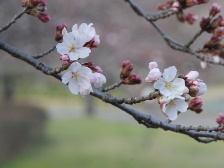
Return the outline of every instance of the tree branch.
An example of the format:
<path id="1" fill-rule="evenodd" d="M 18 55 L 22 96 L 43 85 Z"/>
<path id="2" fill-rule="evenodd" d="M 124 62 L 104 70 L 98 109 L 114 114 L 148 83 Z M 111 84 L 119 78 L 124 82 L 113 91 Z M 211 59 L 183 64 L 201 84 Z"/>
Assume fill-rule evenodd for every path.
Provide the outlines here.
<path id="1" fill-rule="evenodd" d="M 4 27 L 0 28 L 0 33 L 1 33 L 6 30 L 13 24 L 15 23 L 17 19 L 18 19 L 25 13 L 26 13 L 27 8 L 23 8 L 23 10 L 13 17 L 12 20 L 7 23 Z"/>
<path id="2" fill-rule="evenodd" d="M 32 57 L 36 59 L 37 59 L 41 58 L 50 53 L 56 49 L 56 45 L 53 46 L 49 49 L 46 51 L 39 54 L 33 55 Z"/>

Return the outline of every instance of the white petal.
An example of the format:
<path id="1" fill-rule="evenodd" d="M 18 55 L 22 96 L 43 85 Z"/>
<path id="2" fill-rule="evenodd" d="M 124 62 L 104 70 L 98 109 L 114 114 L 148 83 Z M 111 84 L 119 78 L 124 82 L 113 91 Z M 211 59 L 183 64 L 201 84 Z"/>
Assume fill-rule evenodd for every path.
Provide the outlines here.
<path id="1" fill-rule="evenodd" d="M 165 114 L 167 115 L 169 119 L 173 121 L 173 120 L 177 119 L 178 116 L 176 108 L 166 108 Z"/>
<path id="2" fill-rule="evenodd" d="M 167 97 L 172 95 L 174 93 L 170 91 L 172 90 L 170 90 L 165 87 L 162 88 L 159 89 L 161 90 L 159 90 L 161 94 Z"/>
<path id="3" fill-rule="evenodd" d="M 72 31 L 72 32 L 75 31 L 79 30 L 78 29 L 78 25 L 76 23 L 74 26 L 73 24 Z"/>
<path id="4" fill-rule="evenodd" d="M 197 71 L 191 71 L 189 72 L 184 76 L 188 78 L 186 79 L 192 80 L 196 80 L 198 78 L 199 74 Z"/>
<path id="5" fill-rule="evenodd" d="M 207 90 L 207 85 L 203 82 L 199 82 L 199 90 L 196 96 L 200 96 L 204 94 Z"/>
<path id="6" fill-rule="evenodd" d="M 79 58 L 84 58 L 88 57 L 91 51 L 90 49 L 86 47 L 83 47 L 78 49 L 75 51 L 79 54 Z"/>
<path id="7" fill-rule="evenodd" d="M 58 43 L 56 46 L 57 52 L 62 55 L 70 53 L 69 52 L 69 47 L 67 46 L 63 43 Z"/>
<path id="8" fill-rule="evenodd" d="M 154 88 L 160 90 L 160 89 L 165 87 L 166 83 L 163 78 L 161 78 L 155 82 L 153 86 Z"/>
<path id="9" fill-rule="evenodd" d="M 175 87 L 174 90 L 180 93 L 179 95 L 183 94 L 186 86 L 185 87 L 185 83 L 184 79 L 178 78 L 177 78 L 172 82 Z"/>
<path id="10" fill-rule="evenodd" d="M 91 94 L 89 93 L 93 91 L 91 86 L 87 89 L 83 89 L 85 88 L 80 87 L 80 94 L 84 96 L 87 95 Z"/>
<path id="11" fill-rule="evenodd" d="M 78 70 L 83 66 L 79 63 L 77 62 L 73 62 L 75 63 L 72 63 L 68 69 L 69 71 L 74 72 L 78 72 Z"/>
<path id="12" fill-rule="evenodd" d="M 79 59 L 79 54 L 76 52 L 71 52 L 69 53 L 68 54 L 68 55 L 70 59 L 70 60 L 74 61 Z"/>
<path id="13" fill-rule="evenodd" d="M 177 70 L 175 66 L 172 66 L 164 70 L 163 77 L 166 82 L 170 82 L 175 78 L 177 71 Z"/>
<path id="14" fill-rule="evenodd" d="M 179 99 L 175 99 L 175 101 L 177 104 L 176 105 L 176 109 L 181 112 L 186 112 L 188 108 L 188 103 L 184 100 Z"/>
<path id="15" fill-rule="evenodd" d="M 86 89 L 88 89 L 91 85 L 90 81 L 90 77 L 88 76 L 86 76 L 82 74 L 81 73 L 77 80 L 79 85 L 83 88 Z"/>
<path id="16" fill-rule="evenodd" d="M 78 83 L 73 80 L 71 80 L 68 85 L 69 89 L 70 90 L 72 94 L 77 95 L 79 92 L 80 88 L 78 84 Z"/>
<path id="17" fill-rule="evenodd" d="M 92 74 L 92 70 L 90 68 L 82 66 L 79 70 L 79 73 L 85 76 L 86 76 L 90 77 Z"/>
<path id="18" fill-rule="evenodd" d="M 63 83 L 65 84 L 69 83 L 69 82 L 72 78 L 72 73 L 69 71 L 67 71 L 61 78 Z"/>
<path id="19" fill-rule="evenodd" d="M 88 27 L 86 23 L 82 23 L 79 27 L 79 31 L 80 29 L 82 31 L 87 29 Z"/>

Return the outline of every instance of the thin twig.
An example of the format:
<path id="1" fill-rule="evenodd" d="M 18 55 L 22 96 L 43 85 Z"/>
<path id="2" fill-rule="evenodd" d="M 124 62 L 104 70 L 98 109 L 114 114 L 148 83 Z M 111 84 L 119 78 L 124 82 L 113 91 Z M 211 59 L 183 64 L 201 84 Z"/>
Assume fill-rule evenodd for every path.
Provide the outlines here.
<path id="1" fill-rule="evenodd" d="M 27 8 L 23 8 L 23 10 L 13 17 L 12 20 L 7 23 L 4 27 L 0 28 L 0 33 L 1 33 L 6 30 L 13 24 L 15 23 L 17 19 L 18 19 L 25 13 L 26 13 Z"/>
<path id="2" fill-rule="evenodd" d="M 109 92 L 107 91 L 112 90 L 116 88 L 117 87 L 121 86 L 123 82 L 122 81 L 117 83 L 116 83 L 112 85 L 102 89 L 101 91 L 104 92 Z"/>
<path id="3" fill-rule="evenodd" d="M 51 52 L 55 50 L 56 46 L 55 45 L 53 46 L 49 49 L 46 51 L 39 54 L 33 55 L 32 57 L 36 59 L 42 58 L 43 57 Z"/>
<path id="4" fill-rule="evenodd" d="M 198 33 L 196 33 L 194 37 L 184 46 L 187 48 L 189 48 L 193 43 L 204 31 L 202 28 Z"/>

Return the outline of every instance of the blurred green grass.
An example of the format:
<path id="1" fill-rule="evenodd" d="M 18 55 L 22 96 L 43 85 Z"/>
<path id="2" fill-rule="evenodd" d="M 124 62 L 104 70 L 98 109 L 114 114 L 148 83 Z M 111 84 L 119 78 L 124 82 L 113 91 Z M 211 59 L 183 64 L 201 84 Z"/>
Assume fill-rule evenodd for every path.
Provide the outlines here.
<path id="1" fill-rule="evenodd" d="M 170 168 L 177 167 L 185 168 L 194 167 L 200 168 L 223 167 L 223 161 L 224 157 L 223 152 L 223 142 L 219 142 L 210 144 L 201 144 L 193 140 L 186 136 L 165 131 L 148 129 L 141 125 L 134 123 L 124 123 L 120 122 L 104 121 L 97 119 L 72 119 L 70 120 L 50 120 L 47 126 L 45 139 L 40 143 L 26 150 L 19 156 L 13 160 L 5 163 L 1 168 L 84 168 L 122 168 L 126 167 L 130 168 L 149 167 L 166 167 Z"/>

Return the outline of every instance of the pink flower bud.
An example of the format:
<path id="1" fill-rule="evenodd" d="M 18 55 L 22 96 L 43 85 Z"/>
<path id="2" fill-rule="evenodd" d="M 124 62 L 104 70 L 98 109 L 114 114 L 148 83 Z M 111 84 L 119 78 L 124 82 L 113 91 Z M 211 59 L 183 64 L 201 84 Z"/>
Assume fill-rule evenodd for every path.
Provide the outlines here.
<path id="1" fill-rule="evenodd" d="M 123 84 L 133 85 L 137 84 L 140 84 L 142 82 L 142 78 L 138 75 L 134 74 L 130 74 L 128 77 L 123 80 Z"/>
<path id="2" fill-rule="evenodd" d="M 60 24 L 56 26 L 55 41 L 60 42 L 64 41 L 63 40 L 63 35 L 66 34 L 67 32 L 66 28 L 66 24 Z M 66 30 L 66 33 L 65 32 Z"/>
<path id="3" fill-rule="evenodd" d="M 189 104 L 188 109 L 189 109 L 196 112 L 197 113 L 201 113 L 203 111 L 202 107 L 203 103 L 201 98 L 202 97 L 198 96 L 194 98 L 189 101 L 188 106 Z"/>
<path id="4" fill-rule="evenodd" d="M 212 6 L 211 10 L 210 8 L 210 13 L 209 14 L 213 17 L 221 11 L 221 6 L 216 3 L 215 2 Z"/>
<path id="5" fill-rule="evenodd" d="M 68 61 L 69 60 L 69 56 L 65 54 L 60 56 L 60 60 L 64 61 Z"/>
<path id="6" fill-rule="evenodd" d="M 217 123 L 220 127 L 224 125 L 224 114 L 223 113 L 219 113 L 219 115 L 217 119 L 216 120 Z"/>
<path id="7" fill-rule="evenodd" d="M 196 23 L 195 22 L 198 18 L 198 16 L 190 12 L 186 12 L 188 13 L 184 13 L 183 19 L 187 22 L 192 25 L 192 24 Z"/>
<path id="8" fill-rule="evenodd" d="M 102 73 L 102 69 L 98 66 L 95 67 L 95 72 Z"/>
<path id="9" fill-rule="evenodd" d="M 149 73 L 146 78 L 145 77 L 146 82 L 152 83 L 158 80 L 162 75 L 162 74 L 158 68 L 154 68 L 152 69 L 151 69 Z"/>
<path id="10" fill-rule="evenodd" d="M 149 69 L 151 70 L 155 68 L 158 68 L 158 64 L 155 62 L 150 62 L 149 65 Z"/>
<path id="11" fill-rule="evenodd" d="M 187 77 L 187 80 L 196 80 L 198 78 L 199 74 L 197 71 L 191 71 L 189 72 L 184 76 Z"/>
<path id="12" fill-rule="evenodd" d="M 172 5 L 172 9 L 174 12 L 178 12 L 180 10 L 181 6 L 179 2 L 174 2 Z"/>
<path id="13" fill-rule="evenodd" d="M 122 62 L 122 66 L 120 72 L 120 79 L 122 79 L 122 80 L 128 77 L 132 71 L 134 67 L 133 63 L 132 65 L 131 62 L 128 60 L 126 60 Z"/>
<path id="14" fill-rule="evenodd" d="M 48 14 L 40 12 L 40 13 L 37 14 L 38 19 L 41 20 L 41 21 L 46 23 L 46 22 L 50 21 L 51 18 L 50 17 Z"/>

